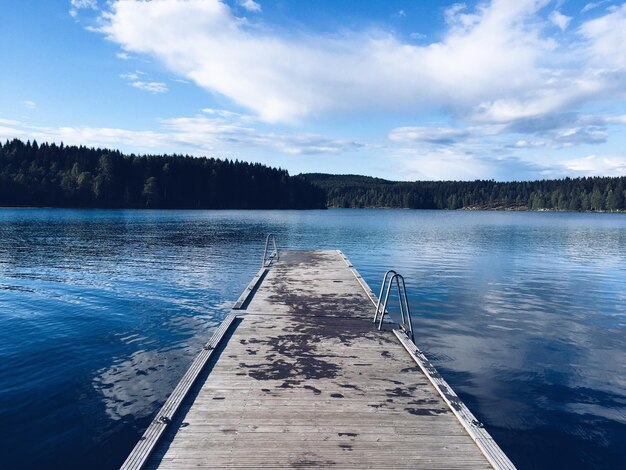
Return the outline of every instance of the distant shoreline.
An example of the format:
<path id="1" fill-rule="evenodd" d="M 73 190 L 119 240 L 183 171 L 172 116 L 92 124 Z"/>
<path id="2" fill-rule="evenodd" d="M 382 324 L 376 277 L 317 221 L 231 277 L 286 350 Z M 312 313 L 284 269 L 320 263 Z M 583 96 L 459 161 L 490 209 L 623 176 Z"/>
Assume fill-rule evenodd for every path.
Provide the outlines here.
<path id="1" fill-rule="evenodd" d="M 330 209 L 329 207 L 321 208 L 205 208 L 183 207 L 102 207 L 68 206 L 38 206 L 30 205 L 26 206 L 6 205 L 0 205 L 0 210 L 7 209 L 49 209 L 72 210 L 84 210 L 113 211 L 301 211 L 324 210 Z"/>
<path id="2" fill-rule="evenodd" d="M 357 210 L 362 209 L 399 210 L 405 210 L 409 211 L 414 210 L 441 211 L 449 211 L 453 212 L 457 211 L 461 212 L 465 211 L 472 212 L 470 211 L 501 212 L 552 212 L 556 213 L 560 212 L 565 213 L 605 213 L 626 214 L 626 210 L 616 210 L 612 211 L 600 210 L 588 210 L 584 211 L 580 210 L 539 209 L 517 208 L 509 208 L 503 207 L 497 208 L 475 207 L 466 207 L 457 209 L 417 208 L 394 207 L 380 206 L 358 207 L 347 207 L 329 206 L 328 209 L 353 209 Z"/>
<path id="3" fill-rule="evenodd" d="M 306 180 L 324 190 L 327 196 L 327 206 L 332 207 L 370 207 L 388 207 L 418 209 L 459 210 L 546 211 L 565 212 L 626 212 L 626 176 L 614 177 L 587 177 L 546 180 L 501 182 L 490 180 L 460 181 L 392 181 L 360 175 L 335 175 L 316 173 L 302 175 Z"/>
<path id="4" fill-rule="evenodd" d="M 431 208 L 427 209 L 379 206 L 363 207 L 345 207 L 329 206 L 325 208 L 292 209 L 278 208 L 191 208 L 187 207 L 175 208 L 109 207 L 60 206 L 0 206 L 0 210 L 11 209 L 40 209 L 92 211 L 161 211 L 165 212 L 170 211 L 242 211 L 250 212 L 263 211 L 305 211 L 322 210 L 320 211 L 341 209 L 352 210 L 395 210 L 414 211 L 453 212 L 534 212 L 561 213 L 581 213 L 626 214 L 626 210 L 615 210 L 611 211 L 603 210 L 589 210 L 585 211 L 579 210 L 539 209 L 500 207 L 496 208 L 476 207 L 467 207 L 456 209 L 443 209 Z"/>

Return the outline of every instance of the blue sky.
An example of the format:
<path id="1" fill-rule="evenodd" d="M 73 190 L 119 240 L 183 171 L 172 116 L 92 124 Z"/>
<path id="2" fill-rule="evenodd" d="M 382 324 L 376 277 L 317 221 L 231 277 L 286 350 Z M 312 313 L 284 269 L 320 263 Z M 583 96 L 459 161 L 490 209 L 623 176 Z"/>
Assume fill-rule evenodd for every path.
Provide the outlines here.
<path id="1" fill-rule="evenodd" d="M 155 0 L 150 2 L 85 0 L 27 0 L 4 3 L 0 36 L 0 139 L 17 138 L 116 148 L 135 153 L 181 153 L 258 161 L 287 169 L 293 174 L 301 172 L 355 173 L 401 180 L 432 179 L 479 179 L 516 180 L 572 176 L 626 174 L 626 3 L 608 0 L 588 1 L 502 0 L 460 3 L 435 1 L 217 0 Z"/>

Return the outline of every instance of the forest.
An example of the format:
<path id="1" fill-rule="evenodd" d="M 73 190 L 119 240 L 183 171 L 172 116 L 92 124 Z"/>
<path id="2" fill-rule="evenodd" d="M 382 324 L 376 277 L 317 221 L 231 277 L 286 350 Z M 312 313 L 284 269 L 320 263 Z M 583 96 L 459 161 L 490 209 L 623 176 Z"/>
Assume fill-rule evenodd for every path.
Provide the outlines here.
<path id="1" fill-rule="evenodd" d="M 174 208 L 197 209 L 309 209 L 326 207 L 326 196 L 324 191 L 308 182 L 302 176 L 290 176 L 286 170 L 272 168 L 256 163 L 175 155 L 152 155 L 146 156 L 128 155 L 112 150 L 31 142 L 23 142 L 16 139 L 0 145 L 0 206 L 92 207 L 97 208 Z"/>
<path id="2" fill-rule="evenodd" d="M 397 182 L 376 178 L 354 175 L 333 175 L 316 173 L 302 175 L 310 182 L 326 190 L 328 207 L 362 208 L 372 207 L 428 209 L 544 210 L 573 211 L 626 211 L 626 177 L 590 177 L 532 181 L 498 182 L 491 180 L 463 181 L 431 181 Z"/>
<path id="3" fill-rule="evenodd" d="M 492 180 L 399 182 L 358 175 L 335 175 L 316 173 L 292 176 L 285 170 L 273 168 L 257 163 L 178 155 L 126 155 L 114 150 L 22 141 L 15 139 L 0 145 L 0 206 L 25 206 L 111 208 L 246 209 L 308 209 L 332 207 L 345 208 L 379 207 L 384 208 L 522 210 L 593 211 L 626 211 L 626 177 L 591 177 L 530 181 L 499 182 Z"/>

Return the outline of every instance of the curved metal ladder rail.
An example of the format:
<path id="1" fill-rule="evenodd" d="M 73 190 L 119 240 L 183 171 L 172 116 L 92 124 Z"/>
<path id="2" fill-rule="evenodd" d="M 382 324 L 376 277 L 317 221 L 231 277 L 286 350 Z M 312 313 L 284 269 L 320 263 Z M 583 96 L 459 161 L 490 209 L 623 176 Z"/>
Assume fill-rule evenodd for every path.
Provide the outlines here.
<path id="1" fill-rule="evenodd" d="M 378 319 L 378 316 L 380 312 L 380 308 L 385 286 L 389 275 L 391 274 L 395 275 L 398 273 L 394 270 L 388 270 L 385 274 L 383 279 L 378 297 L 375 313 L 373 322 L 376 323 Z"/>
<path id="2" fill-rule="evenodd" d="M 277 245 L 276 238 L 273 233 L 268 234 L 266 239 L 262 262 L 262 267 L 268 266 L 274 259 L 278 259 L 279 255 Z M 272 242 L 273 248 L 272 252 L 268 255 L 268 249 L 270 245 L 270 241 Z"/>
<path id="3" fill-rule="evenodd" d="M 387 307 L 391 290 L 395 280 L 401 317 L 400 327 L 411 339 L 414 342 L 413 326 L 404 277 L 394 270 L 390 270 L 385 273 L 377 304 L 374 320 L 376 322 L 380 313 L 378 329 L 382 328 L 384 317 L 387 312 Z M 381 302 L 384 287 L 390 274 L 392 275 L 388 282 L 384 300 Z M 382 304 L 382 309 L 380 308 Z"/>

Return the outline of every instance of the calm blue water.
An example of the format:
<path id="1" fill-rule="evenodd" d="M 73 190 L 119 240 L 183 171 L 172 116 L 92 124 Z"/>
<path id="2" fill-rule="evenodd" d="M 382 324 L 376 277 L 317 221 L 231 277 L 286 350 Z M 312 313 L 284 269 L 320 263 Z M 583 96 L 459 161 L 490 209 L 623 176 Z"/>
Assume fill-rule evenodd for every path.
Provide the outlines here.
<path id="1" fill-rule="evenodd" d="M 385 269 L 393 266 L 405 275 L 415 316 L 416 341 L 520 468 L 624 468 L 626 453 L 626 215 L 613 214 L 454 212 L 391 210 L 337 210 L 304 212 L 192 211 L 120 211 L 32 209 L 0 209 L 0 452 L 3 468 L 115 468 L 135 444 L 152 417 L 259 266 L 265 233 L 275 232 L 283 248 L 339 248 L 345 252 L 376 292 Z"/>

